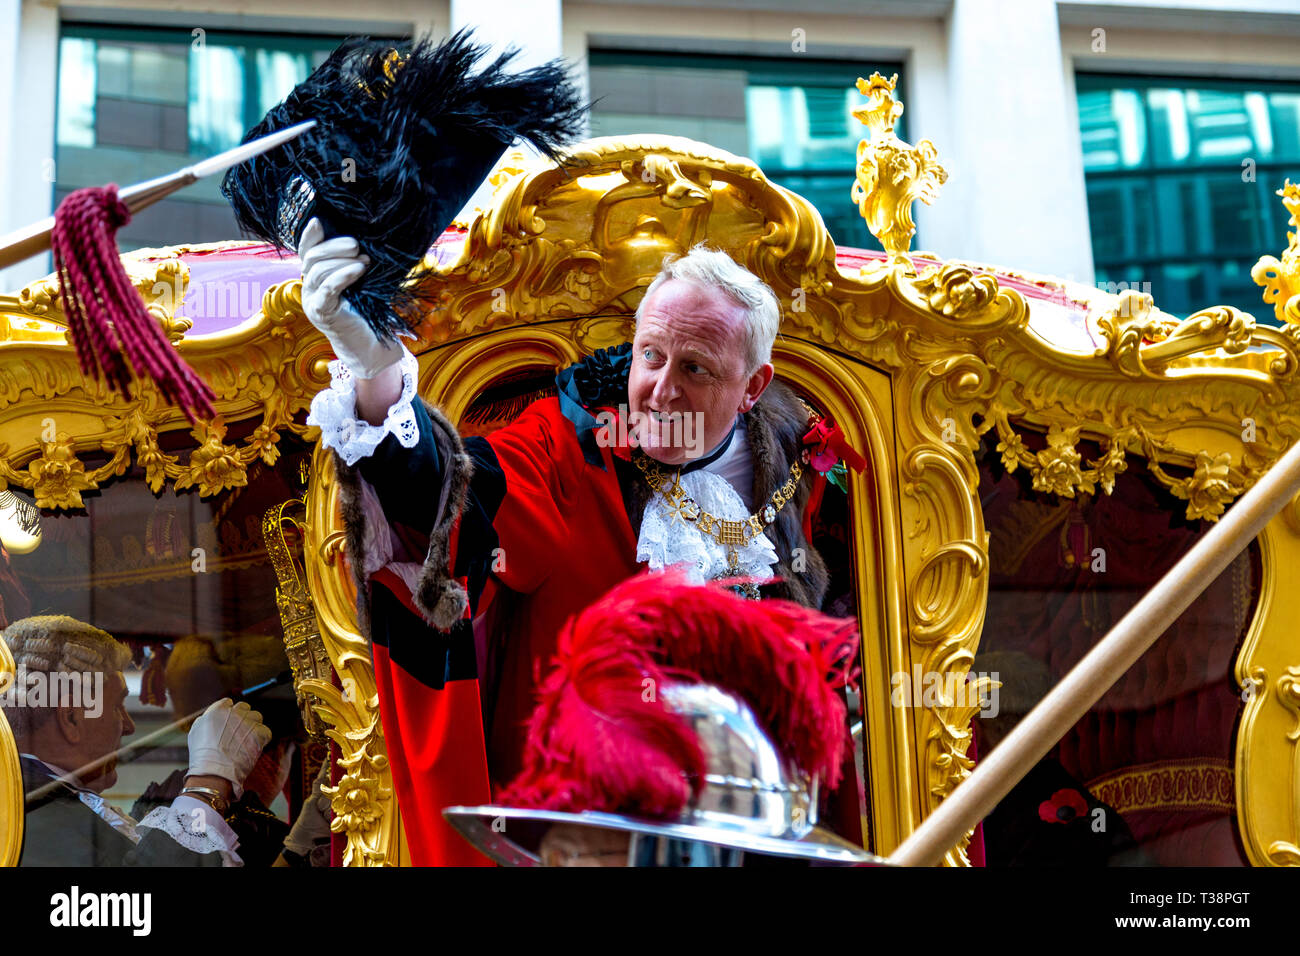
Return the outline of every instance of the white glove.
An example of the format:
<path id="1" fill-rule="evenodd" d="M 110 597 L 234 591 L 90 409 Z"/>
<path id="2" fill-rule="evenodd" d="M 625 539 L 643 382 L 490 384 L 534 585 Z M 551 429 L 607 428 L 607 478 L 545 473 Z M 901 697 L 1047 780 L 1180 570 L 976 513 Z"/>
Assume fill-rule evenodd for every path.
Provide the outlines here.
<path id="1" fill-rule="evenodd" d="M 331 762 L 328 758 L 323 763 L 314 783 L 311 795 L 304 803 L 298 816 L 284 842 L 284 848 L 301 856 L 309 856 L 318 845 L 329 840 L 331 834 L 329 814 L 332 801 L 322 793 L 322 787 L 328 783 Z"/>
<path id="2" fill-rule="evenodd" d="M 258 712 L 252 711 L 246 701 L 234 704 L 230 698 L 223 698 L 210 706 L 192 725 L 188 735 L 190 761 L 187 776 L 212 775 L 231 781 L 235 799 L 242 797 L 244 781 L 272 736 Z"/>
<path id="3" fill-rule="evenodd" d="M 360 254 L 357 240 L 350 237 L 337 237 L 326 240 L 323 226 L 318 218 L 312 218 L 304 230 L 298 249 L 302 272 L 302 307 L 307 319 L 327 337 L 339 359 L 344 362 L 356 377 L 370 379 L 400 360 L 403 354 L 402 346 L 394 342 L 381 342 L 359 314 L 341 298 L 341 294 L 363 275 L 369 263 L 369 257 Z"/>

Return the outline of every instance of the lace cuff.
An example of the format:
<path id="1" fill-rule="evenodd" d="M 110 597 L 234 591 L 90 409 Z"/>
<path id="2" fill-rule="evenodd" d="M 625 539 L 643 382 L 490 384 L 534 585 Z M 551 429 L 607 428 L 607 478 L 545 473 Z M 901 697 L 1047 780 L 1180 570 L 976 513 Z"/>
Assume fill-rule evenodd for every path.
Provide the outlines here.
<path id="1" fill-rule="evenodd" d="M 403 343 L 400 364 L 403 385 L 401 397 L 390 407 L 383 424 L 373 425 L 356 417 L 355 378 L 349 367 L 339 359 L 330 362 L 331 384 L 313 398 L 306 424 L 321 427 L 321 444 L 335 450 L 349 466 L 372 454 L 388 434 L 393 434 L 404 448 L 413 448 L 419 442 L 419 430 L 412 403 L 415 397 L 418 361 Z"/>
<path id="2" fill-rule="evenodd" d="M 182 846 L 196 854 L 220 853 L 225 867 L 243 866 L 243 860 L 234 852 L 238 844 L 238 838 L 228 825 L 209 805 L 198 799 L 182 795 L 169 806 L 155 808 L 137 824 L 137 828 L 151 828 L 164 832 Z"/>

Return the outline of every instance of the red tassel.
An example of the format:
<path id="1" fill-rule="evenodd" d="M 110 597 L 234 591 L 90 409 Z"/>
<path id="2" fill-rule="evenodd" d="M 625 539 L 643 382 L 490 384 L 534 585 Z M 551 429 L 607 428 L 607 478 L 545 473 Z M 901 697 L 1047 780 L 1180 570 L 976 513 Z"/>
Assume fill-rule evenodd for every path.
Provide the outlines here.
<path id="1" fill-rule="evenodd" d="M 154 380 L 162 396 L 179 407 L 190 421 L 215 418 L 210 387 L 180 357 L 155 318 L 150 315 L 122 265 L 115 240 L 116 230 L 130 221 L 131 212 L 119 197 L 115 186 L 82 188 L 67 196 L 56 211 L 51 243 L 60 286 L 60 298 L 83 376 L 106 380 L 110 388 L 128 397 L 130 384 L 138 375 Z"/>
<path id="2" fill-rule="evenodd" d="M 854 620 L 832 618 L 783 600 L 747 601 L 716 585 L 694 586 L 678 571 L 633 577 L 567 622 L 559 637 L 557 665 L 540 689 L 540 702 L 530 721 L 524 770 L 499 798 L 510 805 L 569 811 L 594 810 L 670 818 L 680 812 L 705 770 L 704 757 L 688 726 L 666 707 L 656 692 L 665 680 L 714 683 L 744 698 L 783 754 L 833 788 L 838 784 L 848 740 L 844 700 L 837 690 L 855 677 L 858 636 Z"/>

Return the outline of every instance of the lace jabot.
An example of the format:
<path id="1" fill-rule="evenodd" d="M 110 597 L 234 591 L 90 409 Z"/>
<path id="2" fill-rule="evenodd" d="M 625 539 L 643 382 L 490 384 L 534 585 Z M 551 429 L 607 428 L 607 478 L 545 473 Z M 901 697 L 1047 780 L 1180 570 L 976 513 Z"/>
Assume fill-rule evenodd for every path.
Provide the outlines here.
<path id="1" fill-rule="evenodd" d="M 404 448 L 414 448 L 418 442 L 419 430 L 412 403 L 415 397 L 419 362 L 403 344 L 400 364 L 403 385 L 401 396 L 390 408 L 383 424 L 373 425 L 356 417 L 356 388 L 354 374 L 343 361 L 335 359 L 328 364 L 332 383 L 313 398 L 306 424 L 321 427 L 321 443 L 336 451 L 349 466 L 372 454 L 388 434 L 393 434 Z"/>
<path id="2" fill-rule="evenodd" d="M 738 573 L 729 571 L 727 549 L 684 518 L 663 494 L 654 494 L 646 505 L 638 541 L 637 560 L 647 562 L 650 570 L 657 571 L 675 565 L 686 565 L 694 579 L 701 582 Z M 735 486 L 747 487 L 753 473 L 747 437 L 742 426 L 727 453 L 707 468 L 682 474 L 679 479 L 683 489 L 702 509 L 727 520 L 741 520 L 748 517 L 749 509 Z M 772 543 L 766 534 L 759 534 L 736 549 L 740 576 L 762 583 L 773 579 L 772 568 L 779 560 Z"/>

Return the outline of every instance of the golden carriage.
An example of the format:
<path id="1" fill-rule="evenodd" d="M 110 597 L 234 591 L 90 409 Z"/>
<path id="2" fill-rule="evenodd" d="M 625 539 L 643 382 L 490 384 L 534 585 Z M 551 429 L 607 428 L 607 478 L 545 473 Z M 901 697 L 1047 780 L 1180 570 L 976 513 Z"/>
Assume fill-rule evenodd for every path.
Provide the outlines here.
<path id="1" fill-rule="evenodd" d="M 972 771 L 972 723 L 997 675 L 982 675 L 976 654 L 989 649 L 1033 656 L 1057 679 L 1288 447 L 1300 428 L 1300 255 L 1294 235 L 1281 260 L 1262 258 L 1255 272 L 1280 328 L 1220 306 L 1178 321 L 1136 291 L 1111 292 L 910 252 L 912 202 L 932 200 L 945 175 L 930 144 L 898 141 L 892 83 L 878 76 L 858 84 L 867 97 L 854 198 L 884 252 L 837 249 L 810 203 L 773 183 L 750 161 L 690 140 L 651 136 L 587 141 L 576 152 L 587 164 L 573 173 L 510 156 L 497 167 L 489 206 L 438 241 L 430 283 L 440 306 L 419 329 L 420 391 L 469 431 L 490 429 L 581 354 L 628 339 L 633 310 L 663 257 L 704 241 L 723 249 L 772 286 L 784 307 L 774 358 L 781 377 L 839 423 L 869 467 L 849 480 L 841 568 L 863 632 L 860 726 L 861 830 L 868 848 L 887 855 Z M 329 735 L 339 767 L 331 802 L 343 865 L 387 865 L 405 860 L 367 647 L 357 632 L 331 459 L 304 420 L 312 396 L 328 382 L 329 347 L 301 315 L 296 262 L 246 242 L 138 251 L 123 258 L 150 311 L 217 394 L 218 420 L 192 428 L 146 384 L 127 400 L 83 379 L 66 339 L 53 278 L 0 299 L 0 478 L 42 509 L 42 548 L 8 557 L 8 576 L 57 608 L 164 644 L 168 634 L 270 630 L 282 634 L 308 729 Z M 1152 862 L 1300 864 L 1300 658 L 1294 638 L 1300 607 L 1279 573 L 1300 560 L 1300 511 L 1292 502 L 1113 690 L 1063 740 L 1056 757 L 1130 823 Z M 13 737 L 0 717 L 0 863 L 14 865 L 21 849 L 23 796 Z M 969 837 L 945 862 L 970 863 Z M 1287 185 L 1282 198 L 1295 215 L 1300 191 Z M 0 686 L 13 665 L 0 644 Z"/>

